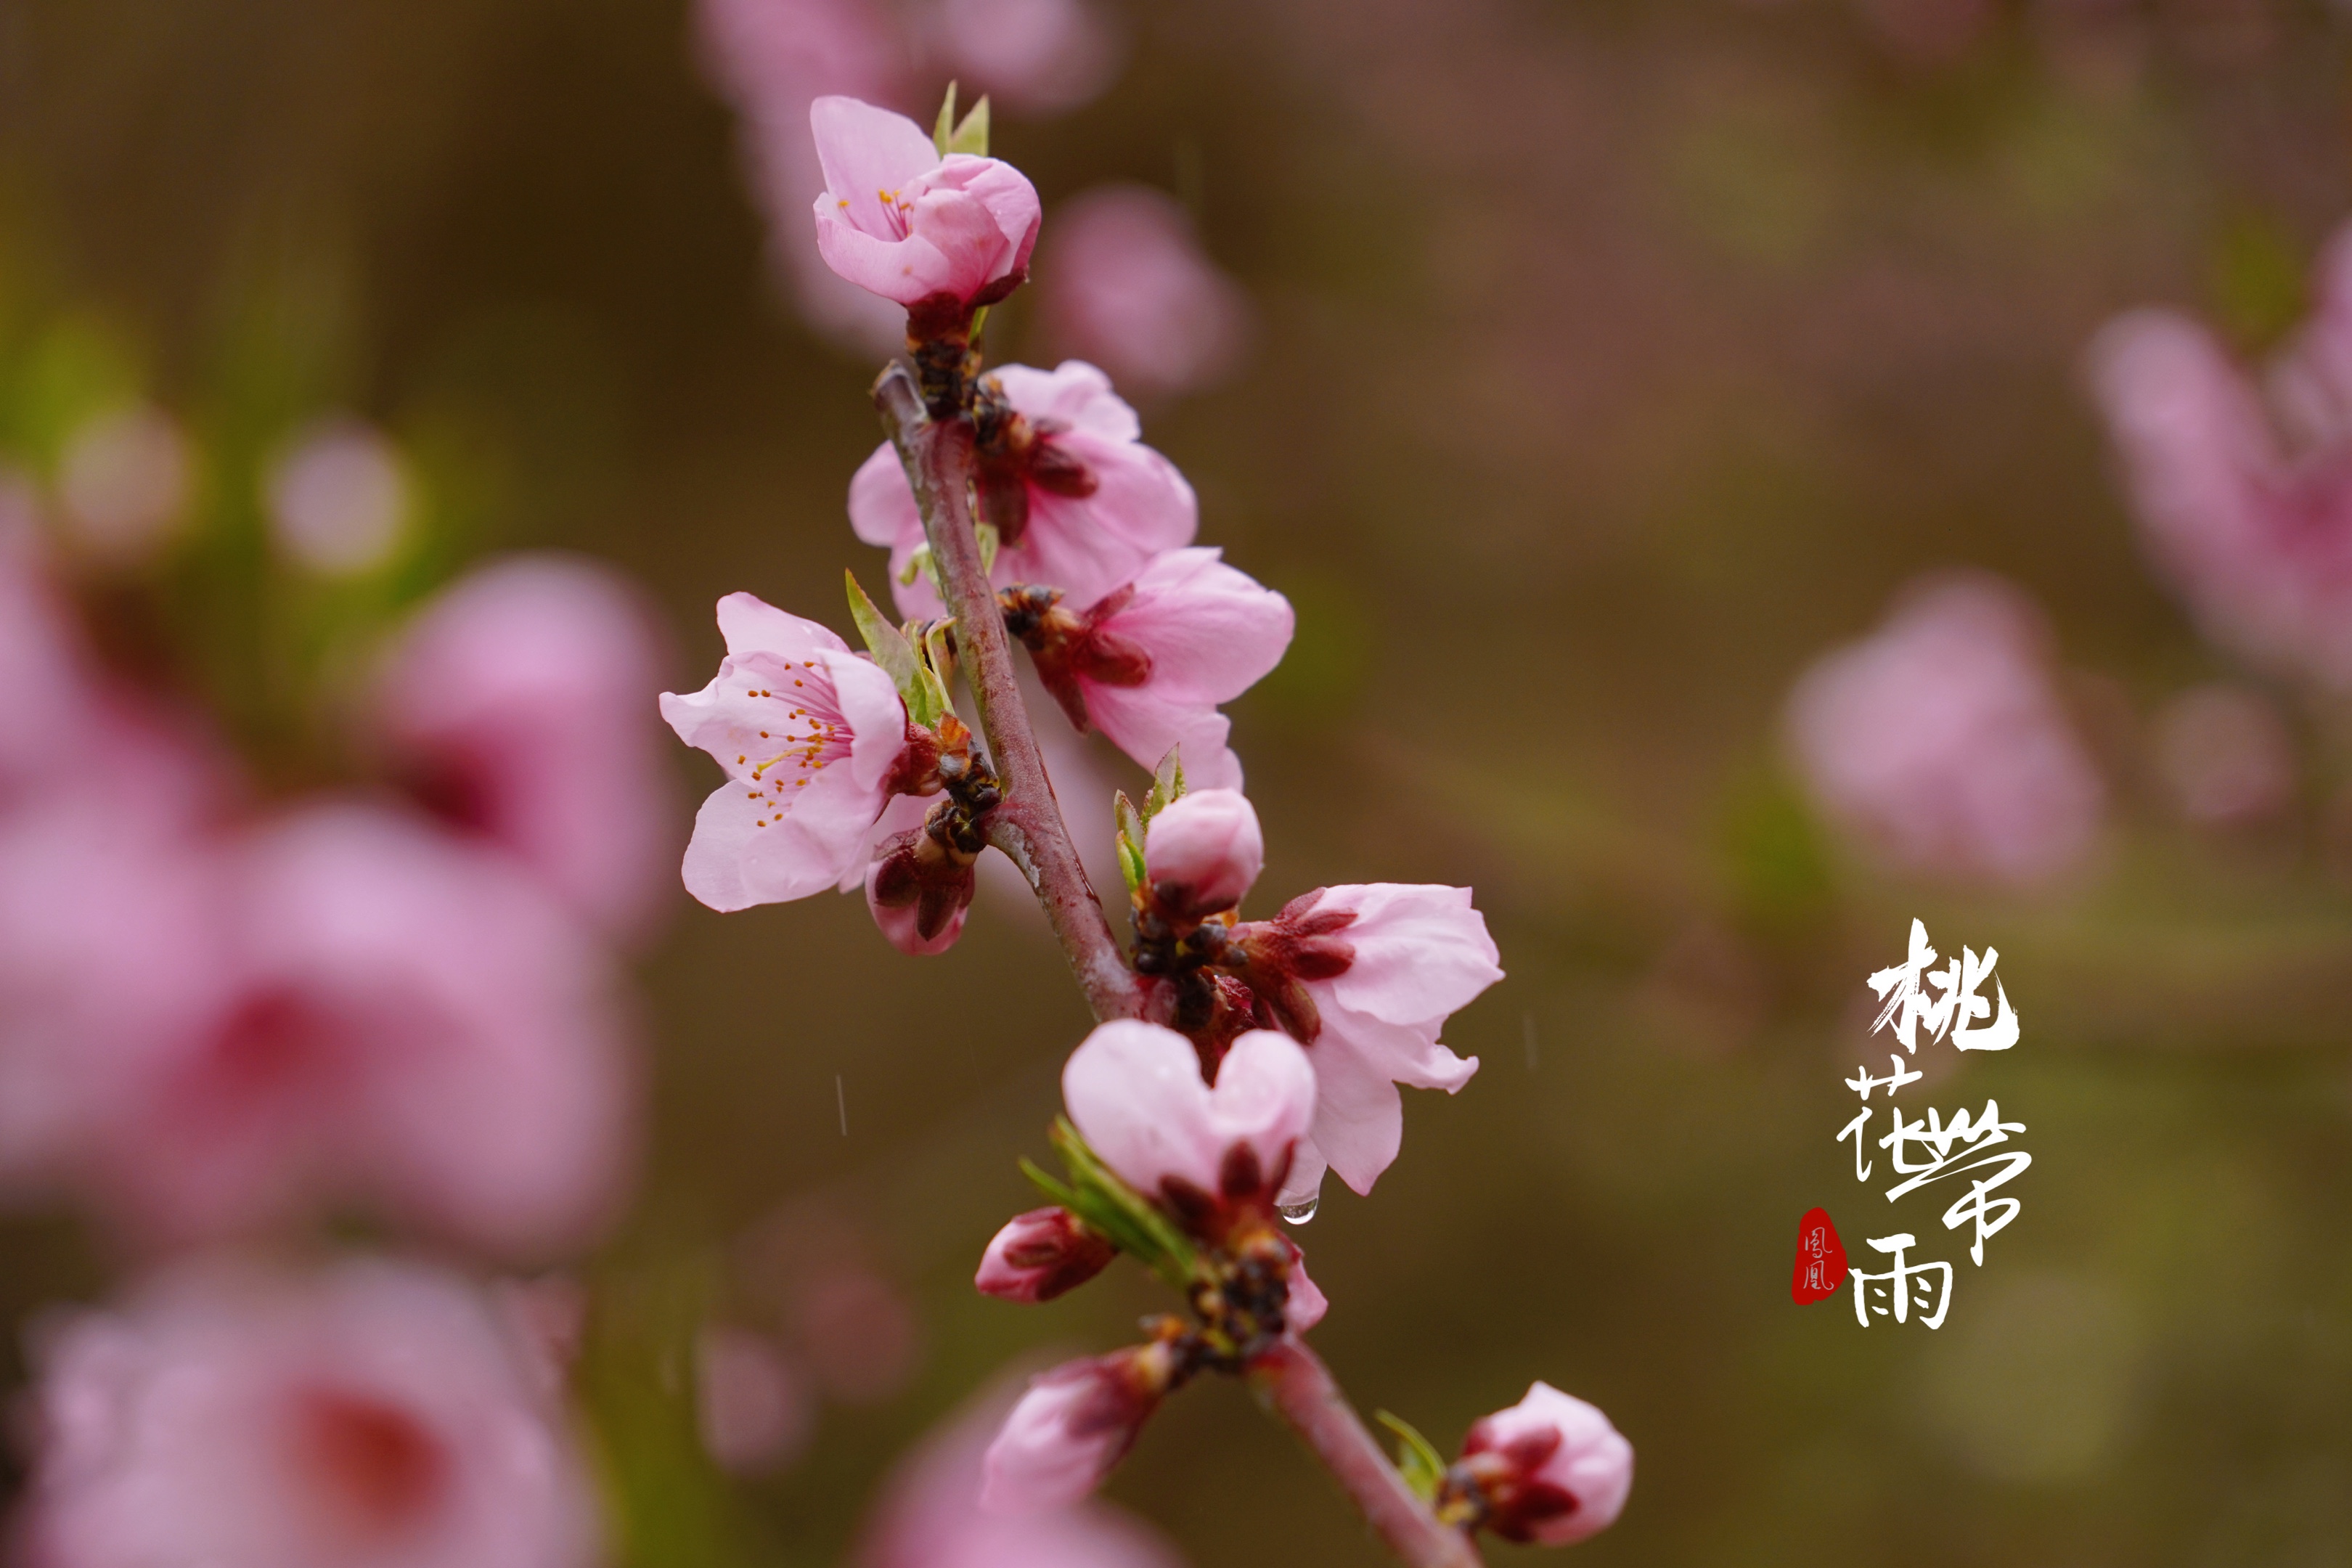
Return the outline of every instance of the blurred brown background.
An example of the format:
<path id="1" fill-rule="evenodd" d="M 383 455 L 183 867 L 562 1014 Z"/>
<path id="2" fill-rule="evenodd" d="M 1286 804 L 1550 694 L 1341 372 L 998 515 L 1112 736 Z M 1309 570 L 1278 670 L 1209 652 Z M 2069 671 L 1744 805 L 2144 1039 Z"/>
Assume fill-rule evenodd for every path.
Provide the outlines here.
<path id="1" fill-rule="evenodd" d="M 1146 433 L 1199 487 L 1203 538 L 1298 605 L 1290 660 L 1234 711 L 1272 855 L 1253 914 L 1317 883 L 1385 879 L 1474 884 L 1511 972 L 1448 1036 L 1486 1065 L 1457 1100 L 1410 1096 L 1405 1155 L 1368 1201 L 1333 1187 L 1303 1241 L 1335 1306 L 1316 1339 L 1360 1404 L 1403 1412 L 1444 1445 L 1538 1375 L 1601 1405 L 1640 1452 L 1632 1505 L 1581 1556 L 1597 1563 L 2333 1564 L 2352 1558 L 2352 1085 L 2340 994 L 2352 976 L 2352 900 L 2328 802 L 2347 733 L 2336 714 L 2304 710 L 2314 777 L 2292 820 L 2221 837 L 2177 823 L 2147 784 L 2144 715 L 2220 664 L 2142 568 L 2078 374 L 2082 345 L 2118 309 L 2183 303 L 2261 348 L 2301 310 L 2306 258 L 2352 204 L 2347 22 L 2333 6 L 2244 1 L 1203 0 L 1127 6 L 1128 67 L 1108 96 L 1051 121 L 1000 116 L 995 144 L 1054 202 L 1111 176 L 1173 191 L 1256 304 L 1255 357 L 1225 388 L 1146 411 Z M 103 321 L 166 404 L 218 410 L 328 397 L 398 433 L 435 487 L 451 554 L 556 543 L 607 556 L 656 587 L 677 627 L 677 685 L 698 686 L 717 650 L 709 604 L 737 588 L 835 622 L 840 568 L 882 569 L 845 528 L 844 488 L 875 441 L 866 363 L 822 347 L 779 300 L 729 111 L 703 82 L 672 0 L 0 0 L 0 347 L 35 368 L 59 321 Z M 589 1371 L 607 1458 L 635 1500 L 625 1552 L 642 1564 L 832 1563 L 893 1453 L 1011 1355 L 1039 1344 L 1108 1349 L 1158 1298 L 1138 1271 L 1032 1311 L 975 1298 L 967 1279 L 989 1231 L 1029 1197 L 1013 1160 L 1038 1155 L 1083 1010 L 1036 922 L 993 900 L 951 955 L 918 963 L 888 951 L 852 900 L 718 915 L 685 906 L 648 969 L 658 1128 L 635 1219 L 591 1272 L 616 1324 Z M 1960 563 L 2006 573 L 2047 606 L 2117 798 L 2099 874 L 2039 903 L 1890 883 L 1833 847 L 1788 784 L 1776 731 L 1788 683 L 1921 569 Z M 1865 973 L 1898 960 L 1914 913 L 1946 950 L 1995 943 L 2024 1044 L 1932 1086 L 2027 1123 L 2024 1208 L 1933 1334 L 1788 1302 L 1796 1218 L 1826 1203 L 1853 1251 L 1877 1222 L 1835 1139 L 1867 1026 Z M 911 1383 L 826 1410 L 809 1454 L 772 1479 L 722 1482 L 681 1441 L 671 1343 L 707 1301 L 756 1321 L 810 1231 L 859 1233 L 920 1324 Z M 1342 1501 L 1235 1387 L 1209 1384 L 1171 1405 L 1112 1487 L 1207 1564 L 1376 1561 Z M 62 1224 L 11 1220 L 0 1238 L 8 1308 L 98 1289 L 100 1260 Z M 1024 358 L 1034 313 L 1018 300 L 989 324 L 992 357 Z M 712 781 L 682 752 L 678 811 Z"/>

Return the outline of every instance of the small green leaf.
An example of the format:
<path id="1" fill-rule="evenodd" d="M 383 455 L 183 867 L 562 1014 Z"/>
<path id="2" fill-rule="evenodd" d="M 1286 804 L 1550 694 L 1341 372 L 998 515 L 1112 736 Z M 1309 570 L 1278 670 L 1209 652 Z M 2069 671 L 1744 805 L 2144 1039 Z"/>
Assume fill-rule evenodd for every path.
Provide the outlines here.
<path id="1" fill-rule="evenodd" d="M 1141 889 L 1147 877 L 1145 851 L 1148 826 L 1125 791 L 1115 792 L 1114 805 L 1120 867 L 1130 897 Z"/>
<path id="2" fill-rule="evenodd" d="M 1156 770 L 1153 786 L 1148 795 L 1141 814 L 1146 824 L 1161 810 L 1186 793 L 1180 747 L 1171 747 L 1160 762 Z"/>
<path id="3" fill-rule="evenodd" d="M 1397 1463 L 1402 1480 L 1425 1504 L 1433 1500 L 1442 1484 L 1447 1466 L 1433 1446 L 1412 1424 L 1386 1410 L 1376 1411 L 1376 1418 L 1400 1438 Z"/>
<path id="4" fill-rule="evenodd" d="M 921 630 L 919 647 L 920 660 L 937 713 L 942 716 L 952 710 L 951 691 L 955 665 L 951 638 L 955 622 L 950 618 L 928 623 Z"/>
<path id="5" fill-rule="evenodd" d="M 851 572 L 845 574 L 853 620 L 877 664 L 891 679 L 907 707 L 909 720 L 927 728 L 937 724 L 941 710 L 934 697 L 939 686 L 935 678 L 926 680 L 929 674 L 906 636 L 882 615 Z"/>
<path id="6" fill-rule="evenodd" d="M 1102 1163 L 1067 1118 L 1059 1118 L 1051 1135 L 1070 1175 L 1071 1200 L 1064 1205 L 1151 1268 L 1174 1288 L 1183 1291 L 1201 1275 L 1202 1266 L 1192 1244 L 1162 1212 Z"/>
<path id="7" fill-rule="evenodd" d="M 907 564 L 897 576 L 896 581 L 902 586 L 911 585 L 930 569 L 930 559 L 928 544 L 917 547 L 910 554 Z"/>
<path id="8" fill-rule="evenodd" d="M 1024 1173 L 1051 1203 L 1067 1209 L 1076 1199 L 1069 1187 L 1024 1156 L 1018 1163 Z"/>
<path id="9" fill-rule="evenodd" d="M 973 311 L 968 333 L 968 342 L 978 344 L 982 335 L 991 307 L 983 304 Z"/>
<path id="10" fill-rule="evenodd" d="M 982 157 L 988 157 L 991 128 L 990 100 L 984 94 L 957 125 L 941 150 L 941 156 L 961 153 Z M 951 110 L 953 101 L 953 89 L 951 85 L 947 108 Z"/>
<path id="11" fill-rule="evenodd" d="M 982 521 L 975 523 L 975 534 L 981 556 L 983 576 L 992 574 L 1001 542 L 998 529 L 992 523 Z"/>
<path id="12" fill-rule="evenodd" d="M 932 138 L 939 156 L 943 159 L 952 151 L 956 133 L 955 111 L 959 83 L 950 80 L 936 121 Z"/>

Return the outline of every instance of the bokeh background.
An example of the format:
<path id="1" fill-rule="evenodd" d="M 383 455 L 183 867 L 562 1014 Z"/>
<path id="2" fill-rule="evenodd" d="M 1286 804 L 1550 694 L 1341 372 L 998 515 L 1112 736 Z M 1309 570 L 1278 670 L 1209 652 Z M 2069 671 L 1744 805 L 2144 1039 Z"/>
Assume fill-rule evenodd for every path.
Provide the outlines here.
<path id="1" fill-rule="evenodd" d="M 2312 255 L 2352 205 L 2352 25 L 2334 6 L 2274 0 L 1191 0 L 1103 6 L 1105 90 L 1052 113 L 998 103 L 994 144 L 1056 205 L 1111 179 L 1167 192 L 1248 300 L 1247 344 L 1215 385 L 1144 402 L 1146 434 L 1199 488 L 1203 537 L 1298 608 L 1289 660 L 1232 710 L 1271 849 L 1254 914 L 1322 882 L 1425 879 L 1474 885 L 1510 973 L 1447 1037 L 1485 1066 L 1457 1099 L 1409 1095 L 1405 1154 L 1369 1200 L 1333 1188 L 1302 1239 L 1335 1306 L 1316 1340 L 1360 1405 L 1402 1412 L 1444 1445 L 1538 1376 L 1601 1404 L 1640 1452 L 1633 1500 L 1593 1563 L 2333 1564 L 2352 1556 L 2351 834 L 2345 710 L 2284 684 L 2266 689 L 2298 748 L 2288 797 L 2251 824 L 2189 821 L 2157 764 L 2152 718 L 2191 685 L 2245 674 L 2205 644 L 2145 563 L 2082 367 L 2096 329 L 2130 306 L 2179 305 L 2257 353 L 2303 314 Z M 39 472 L 96 389 L 136 386 L 197 430 L 223 516 L 278 429 L 310 410 L 357 409 L 399 440 L 425 498 L 420 546 L 375 592 L 392 603 L 492 551 L 551 545 L 602 557 L 649 586 L 668 615 L 676 689 L 708 678 L 716 597 L 740 588 L 836 623 L 840 569 L 883 570 L 845 527 L 844 488 L 877 437 L 865 391 L 879 362 L 803 323 L 688 9 L 665 0 L 0 0 L 0 384 L 11 455 Z M 979 1300 L 968 1283 L 982 1244 L 1025 1191 L 1084 1012 L 1037 921 L 991 895 L 951 954 L 916 963 L 887 949 L 853 899 L 714 915 L 682 897 L 642 973 L 656 1111 L 635 1206 L 581 1273 L 596 1305 L 579 1374 L 627 1563 L 676 1568 L 843 1561 L 894 1456 L 1013 1359 L 1120 1343 L 1159 1298 L 1133 1268 L 1042 1310 Z M 1869 630 L 1908 579 L 1949 565 L 2000 572 L 2049 614 L 2063 694 L 2110 791 L 2096 855 L 2056 885 L 2008 894 L 1891 873 L 1822 825 L 1785 757 L 1783 703 L 1811 660 Z M 1854 1251 L 1881 1221 L 1836 1140 L 1871 1019 L 1865 973 L 1898 960 L 1914 914 L 1943 947 L 1995 945 L 2023 1044 L 1939 1069 L 1935 1103 L 1998 1101 L 2030 1129 L 2022 1209 L 1933 1333 L 1789 1302 L 1797 1217 L 1826 1204 Z M 1171 1403 L 1110 1489 L 1202 1563 L 1376 1562 L 1347 1506 L 1237 1387 L 1211 1381 Z M 232 569 L 185 592 L 172 656 L 268 781 L 292 789 L 334 773 L 291 669 L 372 604 L 273 644 Z M 693 1348 L 714 1321 L 784 1357 L 794 1433 L 728 1473 L 698 1443 Z M 0 1226 L 0 1300 L 11 1321 L 107 1289 L 110 1256 L 75 1223 L 36 1214 Z M 992 358 L 1050 355 L 1051 268 L 988 324 Z M 919 55 L 898 106 L 926 119 L 950 67 Z M 713 779 L 678 748 L 677 822 Z"/>

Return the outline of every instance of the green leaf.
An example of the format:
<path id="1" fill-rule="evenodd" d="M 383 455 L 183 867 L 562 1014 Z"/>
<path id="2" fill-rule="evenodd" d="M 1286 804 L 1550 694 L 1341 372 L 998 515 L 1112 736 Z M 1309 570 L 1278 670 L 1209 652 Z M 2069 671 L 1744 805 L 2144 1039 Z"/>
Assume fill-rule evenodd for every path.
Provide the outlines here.
<path id="1" fill-rule="evenodd" d="M 983 576 L 992 574 L 1000 544 L 1000 533 L 994 524 L 984 521 L 975 523 L 975 534 L 981 556 Z"/>
<path id="2" fill-rule="evenodd" d="M 1141 889 L 1147 877 L 1145 851 L 1147 827 L 1143 818 L 1124 791 L 1115 792 L 1114 805 L 1120 867 L 1123 878 L 1130 896 Z"/>
<path id="3" fill-rule="evenodd" d="M 991 123 L 990 100 L 984 94 L 958 124 L 941 150 L 941 156 L 957 153 L 985 157 L 989 153 Z M 953 101 L 951 86 L 948 107 L 951 109 Z"/>
<path id="4" fill-rule="evenodd" d="M 1402 1480 L 1425 1504 L 1433 1500 L 1441 1486 L 1447 1466 L 1431 1443 L 1410 1423 L 1386 1410 L 1376 1411 L 1376 1418 L 1400 1438 L 1397 1463 Z"/>
<path id="5" fill-rule="evenodd" d="M 951 80 L 947 89 L 943 101 L 935 121 L 932 139 L 939 156 L 943 159 L 951 152 L 956 133 L 955 111 L 959 84 Z"/>
<path id="6" fill-rule="evenodd" d="M 1051 1137 L 1069 1173 L 1071 1198 L 1063 1205 L 1151 1268 L 1176 1289 L 1184 1290 L 1202 1275 L 1202 1266 L 1192 1243 L 1163 1213 L 1102 1163 L 1066 1117 L 1057 1119 Z"/>
<path id="7" fill-rule="evenodd" d="M 1146 824 L 1161 810 L 1186 793 L 1180 747 L 1171 747 L 1160 762 L 1156 770 L 1153 786 L 1148 795 L 1141 814 Z"/>
<path id="8" fill-rule="evenodd" d="M 1072 1189 L 1024 1156 L 1018 1163 L 1024 1173 L 1049 1202 L 1067 1209 L 1076 1201 Z"/>
<path id="9" fill-rule="evenodd" d="M 845 574 L 853 621 L 878 665 L 891 678 L 913 721 L 927 728 L 937 724 L 941 710 L 935 695 L 939 688 L 936 678 L 926 679 L 929 674 L 905 634 L 884 616 L 851 572 Z"/>
<path id="10" fill-rule="evenodd" d="M 901 585 L 911 585 L 920 576 L 929 575 L 936 586 L 937 577 L 929 545 L 919 545 L 910 554 L 908 563 L 898 575 L 896 581 Z"/>
<path id="11" fill-rule="evenodd" d="M 919 651 L 924 677 L 929 689 L 929 697 L 938 715 L 943 716 L 953 709 L 950 694 L 954 672 L 954 656 L 950 640 L 955 624 L 951 618 L 929 623 L 922 628 Z"/>

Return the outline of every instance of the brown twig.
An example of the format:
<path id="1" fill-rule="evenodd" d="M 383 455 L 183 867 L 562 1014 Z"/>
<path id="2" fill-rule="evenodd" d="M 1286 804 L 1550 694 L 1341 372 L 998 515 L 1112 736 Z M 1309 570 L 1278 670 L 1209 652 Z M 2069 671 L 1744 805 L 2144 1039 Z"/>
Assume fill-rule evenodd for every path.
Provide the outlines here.
<path id="1" fill-rule="evenodd" d="M 1253 1361 L 1248 1374 L 1252 1385 L 1334 1477 L 1391 1550 L 1411 1568 L 1482 1568 L 1482 1558 L 1464 1532 L 1442 1522 L 1406 1485 L 1313 1350 L 1296 1339 L 1286 1339 Z"/>
<path id="2" fill-rule="evenodd" d="M 973 429 L 968 417 L 932 420 L 906 369 L 894 363 L 877 382 L 873 395 L 884 426 L 910 479 L 949 610 L 956 618 L 959 658 L 975 698 L 980 725 L 1005 798 L 990 817 L 989 839 L 1020 866 L 1044 909 L 1082 990 L 1098 1020 L 1139 1016 L 1144 1003 L 1139 981 L 1127 963 L 1066 830 L 1021 693 L 997 599 L 983 570 L 968 494 L 973 470 Z"/>

